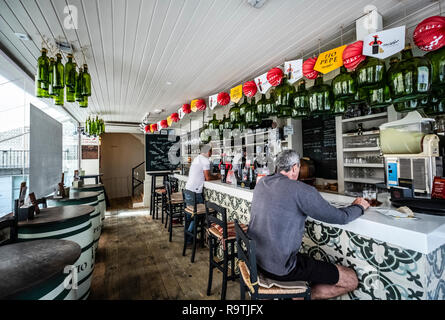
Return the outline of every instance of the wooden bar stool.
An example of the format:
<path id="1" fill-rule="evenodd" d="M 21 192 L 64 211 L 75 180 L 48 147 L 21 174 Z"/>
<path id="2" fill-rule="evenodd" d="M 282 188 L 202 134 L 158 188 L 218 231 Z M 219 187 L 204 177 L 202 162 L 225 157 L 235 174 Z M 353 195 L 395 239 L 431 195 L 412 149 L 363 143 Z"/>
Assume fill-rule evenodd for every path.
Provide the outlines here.
<path id="1" fill-rule="evenodd" d="M 211 295 L 213 273 L 213 269 L 216 268 L 221 271 L 223 275 L 221 295 L 221 300 L 225 300 L 226 297 L 227 281 L 234 281 L 239 277 L 235 272 L 235 246 L 236 236 L 234 226 L 234 222 L 227 222 L 227 214 L 226 209 L 211 202 L 206 202 L 206 217 L 209 246 L 209 273 L 207 295 Z M 222 246 L 223 252 L 223 260 L 221 261 L 216 260 L 216 253 L 219 242 Z M 231 261 L 231 276 L 228 275 L 228 262 Z M 247 225 L 242 227 L 247 231 Z M 218 219 L 218 214 L 222 218 Z"/>
<path id="2" fill-rule="evenodd" d="M 204 203 L 198 203 L 197 198 L 197 193 L 187 190 L 182 190 L 184 202 L 185 202 L 184 209 L 184 239 L 183 256 L 185 256 L 187 244 L 187 236 L 191 236 L 193 241 L 191 261 L 193 264 L 196 250 L 197 236 L 200 232 L 200 239 L 201 247 L 204 247 L 204 234 L 205 226 L 206 208 Z M 193 227 L 193 231 L 188 231 L 189 226 L 192 222 L 194 223 Z M 187 203 L 186 196 L 187 192 L 190 196 L 191 201 Z M 189 214 L 190 216 L 186 215 Z"/>
<path id="3" fill-rule="evenodd" d="M 253 300 L 266 299 L 282 299 L 303 298 L 310 301 L 311 291 L 307 283 L 303 281 L 281 282 L 269 279 L 257 273 L 256 254 L 256 248 L 255 241 L 249 238 L 240 224 L 235 219 L 236 244 L 238 259 L 238 263 L 240 271 L 240 290 L 241 300 L 245 300 L 245 294 L 247 289 L 252 301 Z"/>
<path id="4" fill-rule="evenodd" d="M 182 221 L 184 214 L 184 202 L 182 193 L 178 192 L 173 193 L 173 189 L 170 181 L 166 181 L 167 198 L 166 215 L 165 226 L 169 225 L 168 232 L 169 230 L 169 242 L 173 241 L 172 240 L 173 219 L 179 219 L 179 221 Z"/>
<path id="5" fill-rule="evenodd" d="M 161 205 L 161 211 L 164 207 L 166 203 L 166 192 L 164 184 L 166 179 L 166 175 L 164 174 L 151 174 L 152 178 L 151 183 L 151 196 L 150 215 L 152 215 L 153 219 L 159 219 L 159 208 Z M 162 186 L 156 186 L 157 182 L 156 181 L 158 176 L 163 176 L 164 180 L 164 182 Z M 163 215 L 164 211 L 162 211 L 162 223 L 163 223 Z"/>

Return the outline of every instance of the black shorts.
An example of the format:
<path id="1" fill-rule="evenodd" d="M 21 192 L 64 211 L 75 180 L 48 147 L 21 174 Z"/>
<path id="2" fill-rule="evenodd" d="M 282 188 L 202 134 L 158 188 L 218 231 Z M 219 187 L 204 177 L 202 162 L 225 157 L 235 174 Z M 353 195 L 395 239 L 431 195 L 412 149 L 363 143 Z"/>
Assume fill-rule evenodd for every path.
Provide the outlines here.
<path id="1" fill-rule="evenodd" d="M 333 264 L 327 262 L 316 260 L 304 254 L 298 253 L 297 256 L 297 262 L 295 268 L 287 275 L 283 276 L 279 276 L 269 273 L 258 266 L 258 271 L 268 278 L 274 280 L 286 282 L 287 281 L 308 281 L 311 285 L 316 284 L 324 284 L 333 285 L 338 283 L 339 279 L 339 272 L 337 267 Z"/>

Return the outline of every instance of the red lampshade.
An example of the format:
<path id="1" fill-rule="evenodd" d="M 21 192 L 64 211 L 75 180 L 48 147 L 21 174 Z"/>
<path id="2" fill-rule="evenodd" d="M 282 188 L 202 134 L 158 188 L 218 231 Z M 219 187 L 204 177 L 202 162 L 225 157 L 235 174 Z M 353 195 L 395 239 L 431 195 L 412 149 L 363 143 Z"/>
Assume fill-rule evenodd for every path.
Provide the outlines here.
<path id="1" fill-rule="evenodd" d="M 204 111 L 206 108 L 206 103 L 204 99 L 199 99 L 196 103 L 197 110 L 202 111 Z"/>
<path id="2" fill-rule="evenodd" d="M 150 125 L 145 125 L 145 128 L 144 129 L 147 134 L 150 130 Z"/>
<path id="3" fill-rule="evenodd" d="M 183 104 L 182 107 L 183 112 L 186 114 L 192 113 L 191 112 L 191 108 L 190 104 Z"/>
<path id="4" fill-rule="evenodd" d="M 160 122 L 161 128 L 164 128 L 162 129 L 168 128 L 168 124 L 167 120 L 163 120 Z"/>
<path id="5" fill-rule="evenodd" d="M 348 45 L 345 49 L 343 53 L 343 62 L 345 67 L 350 70 L 355 70 L 359 64 L 365 60 L 366 60 L 366 56 L 362 55 L 363 49 L 363 41 L 358 41 L 354 43 L 349 45 Z"/>
<path id="6" fill-rule="evenodd" d="M 179 114 L 177 113 L 172 113 L 171 115 L 171 119 L 173 122 L 177 122 L 181 119 L 179 119 Z"/>
<path id="7" fill-rule="evenodd" d="M 303 75 L 308 79 L 316 79 L 319 73 L 318 71 L 314 70 L 315 65 L 317 61 L 317 57 L 316 57 L 306 60 L 303 64 Z"/>
<path id="8" fill-rule="evenodd" d="M 229 104 L 231 99 L 229 94 L 225 92 L 220 92 L 217 97 L 217 101 L 219 105 L 224 106 L 228 105 Z"/>
<path id="9" fill-rule="evenodd" d="M 277 86 L 281 84 L 283 77 L 283 71 L 279 68 L 272 68 L 267 74 L 267 79 L 269 83 L 273 86 Z"/>
<path id="10" fill-rule="evenodd" d="M 422 21 L 416 28 L 413 35 L 414 42 L 421 50 L 426 51 L 434 51 L 439 49 L 445 45 L 445 17 L 439 16 L 433 16 Z"/>
<path id="11" fill-rule="evenodd" d="M 150 126 L 150 130 L 152 133 L 157 131 L 158 130 L 157 125 L 158 124 L 153 124 Z"/>
<path id="12" fill-rule="evenodd" d="M 250 97 L 254 97 L 256 94 L 258 90 L 258 89 L 255 82 L 253 81 L 247 81 L 243 86 L 243 92 L 245 96 Z"/>

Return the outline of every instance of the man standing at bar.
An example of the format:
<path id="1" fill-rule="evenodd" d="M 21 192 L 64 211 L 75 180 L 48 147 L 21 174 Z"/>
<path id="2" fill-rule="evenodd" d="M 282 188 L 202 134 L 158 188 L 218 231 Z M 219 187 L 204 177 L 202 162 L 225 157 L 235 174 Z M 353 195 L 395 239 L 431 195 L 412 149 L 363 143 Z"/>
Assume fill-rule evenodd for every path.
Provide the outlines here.
<path id="1" fill-rule="evenodd" d="M 327 299 L 343 295 L 356 289 L 358 285 L 358 280 L 354 270 L 343 266 L 316 260 L 299 252 L 304 232 L 306 216 L 309 216 L 319 221 L 331 224 L 346 224 L 360 217 L 369 206 L 368 202 L 361 198 L 357 198 L 351 206 L 339 209 L 329 204 L 315 188 L 298 181 L 300 169 L 300 157 L 294 150 L 286 150 L 279 154 L 276 160 L 276 174 L 261 179 L 254 190 L 248 234 L 251 239 L 255 240 L 257 250 L 256 254 L 258 270 L 268 278 L 280 281 L 306 281 L 310 283 L 312 299 Z"/>
<path id="2" fill-rule="evenodd" d="M 212 175 L 210 170 L 211 166 L 210 158 L 212 155 L 212 148 L 208 145 L 204 145 L 201 149 L 201 154 L 196 157 L 193 161 L 190 168 L 188 180 L 185 187 L 185 193 L 184 191 L 186 205 L 192 205 L 194 200 L 192 192 L 197 193 L 196 202 L 199 203 L 204 203 L 203 193 L 203 186 L 205 181 L 217 180 L 220 179 L 220 175 Z M 192 232 L 194 227 L 194 222 L 192 221 L 188 229 L 188 231 Z"/>

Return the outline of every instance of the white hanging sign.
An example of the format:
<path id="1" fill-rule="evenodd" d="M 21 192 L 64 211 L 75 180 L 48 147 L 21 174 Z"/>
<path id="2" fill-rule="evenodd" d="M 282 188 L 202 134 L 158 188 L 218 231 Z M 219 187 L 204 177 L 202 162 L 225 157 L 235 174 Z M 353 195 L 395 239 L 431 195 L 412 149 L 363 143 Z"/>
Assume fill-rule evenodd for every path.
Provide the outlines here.
<path id="1" fill-rule="evenodd" d="M 288 81 L 291 84 L 295 83 L 303 77 L 303 70 L 302 72 L 303 65 L 303 61 L 304 60 L 300 59 L 299 60 L 295 60 L 286 62 L 285 63 L 284 73 L 286 74 Z"/>
<path id="2" fill-rule="evenodd" d="M 367 36 L 364 41 L 363 51 L 363 55 L 368 56 L 374 57 L 380 59 L 384 59 L 396 54 L 401 51 L 405 48 L 405 44 L 406 26 L 395 28 L 383 31 L 372 33 Z"/>
<path id="3" fill-rule="evenodd" d="M 217 102 L 217 98 L 218 94 L 216 94 L 209 97 L 209 106 L 212 111 L 215 107 L 216 107 L 218 103 Z"/>
<path id="4" fill-rule="evenodd" d="M 185 116 L 185 114 L 181 106 L 178 110 L 179 119 L 182 120 Z"/>
<path id="5" fill-rule="evenodd" d="M 161 122 L 160 120 L 157 124 L 157 131 L 160 131 L 162 129 L 161 126 Z"/>
<path id="6" fill-rule="evenodd" d="M 267 77 L 267 73 L 266 73 L 262 75 L 256 78 L 255 77 L 255 82 L 258 88 L 259 92 L 262 92 L 260 93 L 264 94 L 271 88 L 271 84 L 268 82 Z"/>

